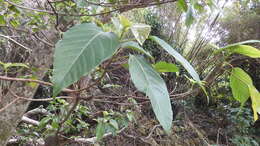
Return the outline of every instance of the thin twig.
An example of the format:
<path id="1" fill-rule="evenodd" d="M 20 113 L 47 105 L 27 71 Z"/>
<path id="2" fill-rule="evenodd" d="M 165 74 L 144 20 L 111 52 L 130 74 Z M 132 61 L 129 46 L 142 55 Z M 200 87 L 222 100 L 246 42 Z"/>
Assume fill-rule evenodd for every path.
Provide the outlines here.
<path id="1" fill-rule="evenodd" d="M 33 52 L 31 51 L 33 50 L 25 46 L 13 39 L 11 37 L 0 34 L 0 37 L 2 37 L 12 41 L 13 42 L 23 48 L 29 52 Z"/>
<path id="2" fill-rule="evenodd" d="M 37 83 L 42 85 L 53 86 L 53 84 L 51 83 L 38 80 L 30 79 L 16 78 L 4 76 L 0 76 L 0 80 L 15 81 L 28 82 L 32 82 Z M 74 90 L 68 89 L 64 89 L 61 91 L 65 92 L 69 92 L 68 93 L 72 92 L 76 92 Z"/>
<path id="3" fill-rule="evenodd" d="M 17 98 L 15 99 L 11 102 L 7 104 L 7 105 L 0 109 L 0 113 L 7 109 L 9 107 L 20 99 L 21 98 Z"/>
<path id="4" fill-rule="evenodd" d="M 103 15 L 118 11 L 125 9 L 126 7 L 141 8 L 157 5 L 165 4 L 166 3 L 174 2 L 177 0 L 170 0 L 166 1 L 156 2 L 146 3 L 142 3 L 126 5 L 126 6 L 118 8 L 105 12 L 93 14 L 69 14 L 60 12 L 56 12 L 56 14 L 63 16 L 79 16 L 77 17 L 84 16 L 94 16 Z M 55 15 L 55 12 L 53 11 L 51 11 L 40 9 L 31 8 L 20 5 L 15 3 L 8 0 L 4 0 L 8 3 L 22 9 L 33 11 L 46 13 L 50 14 Z"/>

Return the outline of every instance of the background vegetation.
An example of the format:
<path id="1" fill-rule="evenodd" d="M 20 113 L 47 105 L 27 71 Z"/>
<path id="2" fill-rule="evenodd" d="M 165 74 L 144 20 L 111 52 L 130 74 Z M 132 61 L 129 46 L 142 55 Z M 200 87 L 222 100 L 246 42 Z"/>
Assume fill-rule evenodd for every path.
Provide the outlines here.
<path id="1" fill-rule="evenodd" d="M 258 116 L 260 112 L 260 43 L 260 0 L 216 0 L 141 0 L 137 1 L 99 0 L 0 0 L 0 145 L 43 145 L 47 146 L 68 145 L 227 145 L 259 146 L 260 141 L 260 124 Z"/>

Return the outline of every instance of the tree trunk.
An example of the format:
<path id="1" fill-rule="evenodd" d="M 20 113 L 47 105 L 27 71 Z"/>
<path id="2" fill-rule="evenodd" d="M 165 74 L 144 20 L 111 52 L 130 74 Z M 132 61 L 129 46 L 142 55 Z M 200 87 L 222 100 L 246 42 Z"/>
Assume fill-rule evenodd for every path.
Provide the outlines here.
<path id="1" fill-rule="evenodd" d="M 3 146 L 7 144 L 8 140 L 14 133 L 18 123 L 25 112 L 30 102 L 23 100 L 17 100 L 16 102 L 10 105 L 10 106 L 0 113 L 0 145 Z M 39 45 L 33 47 L 32 53 L 31 53 L 26 62 L 30 64 L 31 67 L 35 67 L 39 69 L 36 73 L 38 78 L 42 79 L 46 71 L 50 66 L 52 62 L 52 48 L 46 45 L 47 44 L 40 43 L 38 42 Z M 2 98 L 2 100 L 0 104 L 0 108 L 2 108 L 8 104 L 16 99 L 11 93 L 10 90 L 19 96 L 28 98 L 32 98 L 37 88 L 38 87 L 33 88 L 27 85 L 23 82 L 13 82 L 10 86 L 9 91 Z M 54 33 L 50 34 L 45 33 L 48 38 L 54 40 L 55 36 Z"/>

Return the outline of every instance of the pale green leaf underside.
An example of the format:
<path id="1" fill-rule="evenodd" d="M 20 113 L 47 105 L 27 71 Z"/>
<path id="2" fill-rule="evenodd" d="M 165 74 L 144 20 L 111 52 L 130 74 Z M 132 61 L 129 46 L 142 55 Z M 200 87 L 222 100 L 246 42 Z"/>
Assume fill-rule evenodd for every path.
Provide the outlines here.
<path id="1" fill-rule="evenodd" d="M 119 45 L 119 41 L 117 37 L 114 33 L 108 32 L 104 32 L 98 27 L 94 24 L 90 23 L 86 23 L 78 25 L 73 27 L 64 33 L 64 38 L 57 43 L 56 46 L 54 56 L 54 63 L 53 78 L 54 88 L 53 92 L 54 96 L 58 94 L 62 89 L 70 85 L 78 80 L 83 76 L 87 74 L 97 66 L 110 57 L 111 57 L 118 47 Z"/>
<path id="2" fill-rule="evenodd" d="M 132 32 L 139 44 L 142 45 L 146 39 L 147 39 L 149 35 L 151 30 L 151 26 L 144 24 L 133 24 L 130 29 L 131 29 Z"/>
<path id="3" fill-rule="evenodd" d="M 188 72 L 193 78 L 196 81 L 200 82 L 200 79 L 198 74 L 188 61 L 181 55 L 175 50 L 167 43 L 163 40 L 155 36 L 151 36 L 150 39 L 154 40 L 156 42 L 164 49 L 170 54 L 178 61 L 182 64 L 182 65 Z"/>
<path id="4" fill-rule="evenodd" d="M 153 55 L 152 57 L 151 54 L 147 51 L 142 48 L 139 44 L 133 41 L 129 41 L 129 42 L 122 43 L 121 46 L 123 48 L 130 48 L 134 50 L 144 54 L 153 59 Z"/>
<path id="5" fill-rule="evenodd" d="M 166 85 L 164 81 L 160 76 L 144 59 L 144 58 L 131 55 L 130 54 L 129 61 L 129 69 L 132 81 L 138 90 L 145 93 L 149 98 L 150 100 L 155 114 L 160 123 L 166 132 L 170 132 L 172 123 L 172 117 L 173 115 L 169 96 Z"/>

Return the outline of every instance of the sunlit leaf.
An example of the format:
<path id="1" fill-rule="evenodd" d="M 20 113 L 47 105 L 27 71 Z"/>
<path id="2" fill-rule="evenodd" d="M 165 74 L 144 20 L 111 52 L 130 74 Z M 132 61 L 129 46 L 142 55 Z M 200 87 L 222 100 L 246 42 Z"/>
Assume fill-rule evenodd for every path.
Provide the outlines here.
<path id="1" fill-rule="evenodd" d="M 159 61 L 161 62 L 158 62 L 155 64 L 154 65 L 155 70 L 159 72 L 178 72 L 179 70 L 179 69 L 175 64 L 169 63 L 163 61 Z"/>
<path id="2" fill-rule="evenodd" d="M 6 23 L 6 22 L 3 15 L 0 15 L 0 23 L 1 25 L 5 25 Z"/>
<path id="3" fill-rule="evenodd" d="M 252 80 L 250 76 L 240 68 L 233 68 L 231 73 L 230 80 L 230 84 L 232 91 L 233 97 L 237 100 L 243 105 L 248 99 L 250 95 L 248 87 L 248 85 L 250 85 L 252 84 Z"/>
<path id="4" fill-rule="evenodd" d="M 168 134 L 171 130 L 172 121 L 173 115 L 168 91 L 166 85 L 164 81 L 157 72 L 153 69 L 151 65 L 144 60 L 144 58 L 131 55 L 130 54 L 129 63 L 129 69 L 131 77 L 132 80 L 136 88 L 140 91 L 145 93 L 149 98 L 151 102 L 153 109 L 154 112 L 158 120 L 164 129 Z"/>
<path id="5" fill-rule="evenodd" d="M 260 114 L 260 94 L 258 90 L 252 85 L 250 87 L 249 85 L 249 90 L 251 98 L 252 103 L 252 107 L 254 115 L 254 121 L 258 120 L 258 116 L 257 113 Z"/>
<path id="6" fill-rule="evenodd" d="M 219 49 L 214 52 L 216 54 L 221 52 L 222 51 L 229 50 L 234 47 L 240 45 L 248 44 L 253 43 L 260 43 L 260 40 L 246 40 L 248 41 L 244 41 L 232 44 L 226 46 Z"/>
<path id="7" fill-rule="evenodd" d="M 87 74 L 100 64 L 105 60 L 112 56 L 119 46 L 119 42 L 118 38 L 114 33 L 108 32 L 104 32 L 98 27 L 94 24 L 90 23 L 86 23 L 84 24 L 76 25 L 64 33 L 64 38 L 56 44 L 54 56 L 54 63 L 53 78 L 54 88 L 53 92 L 54 96 L 55 96 L 64 88 L 77 81 L 83 76 Z"/>
<path id="8" fill-rule="evenodd" d="M 188 72 L 193 78 L 194 80 L 199 82 L 201 81 L 198 74 L 188 61 L 181 55 L 175 50 L 167 43 L 161 39 L 155 36 L 151 36 L 150 39 L 154 40 L 156 42 L 165 50 L 170 54 L 178 61 L 182 64 L 182 65 Z"/>
<path id="9" fill-rule="evenodd" d="M 236 53 L 251 57 L 252 58 L 260 58 L 260 50 L 248 45 L 236 45 L 238 46 L 234 46 L 230 48 L 230 50 L 232 53 Z"/>
<path id="10" fill-rule="evenodd" d="M 128 20 L 125 16 L 121 15 L 119 15 L 119 18 L 120 22 L 124 28 L 130 27 L 132 24 L 130 21 L 131 20 Z"/>
<path id="11" fill-rule="evenodd" d="M 151 26 L 144 24 L 134 24 L 131 26 L 131 30 L 136 39 L 140 45 L 142 45 L 146 39 L 147 39 L 149 35 L 151 30 Z"/>
<path id="12" fill-rule="evenodd" d="M 128 41 L 130 42 L 126 42 L 121 44 L 121 48 L 130 48 L 136 51 L 143 53 L 148 56 L 148 57 L 153 58 L 149 52 L 145 50 L 137 43 L 133 41 Z"/>

